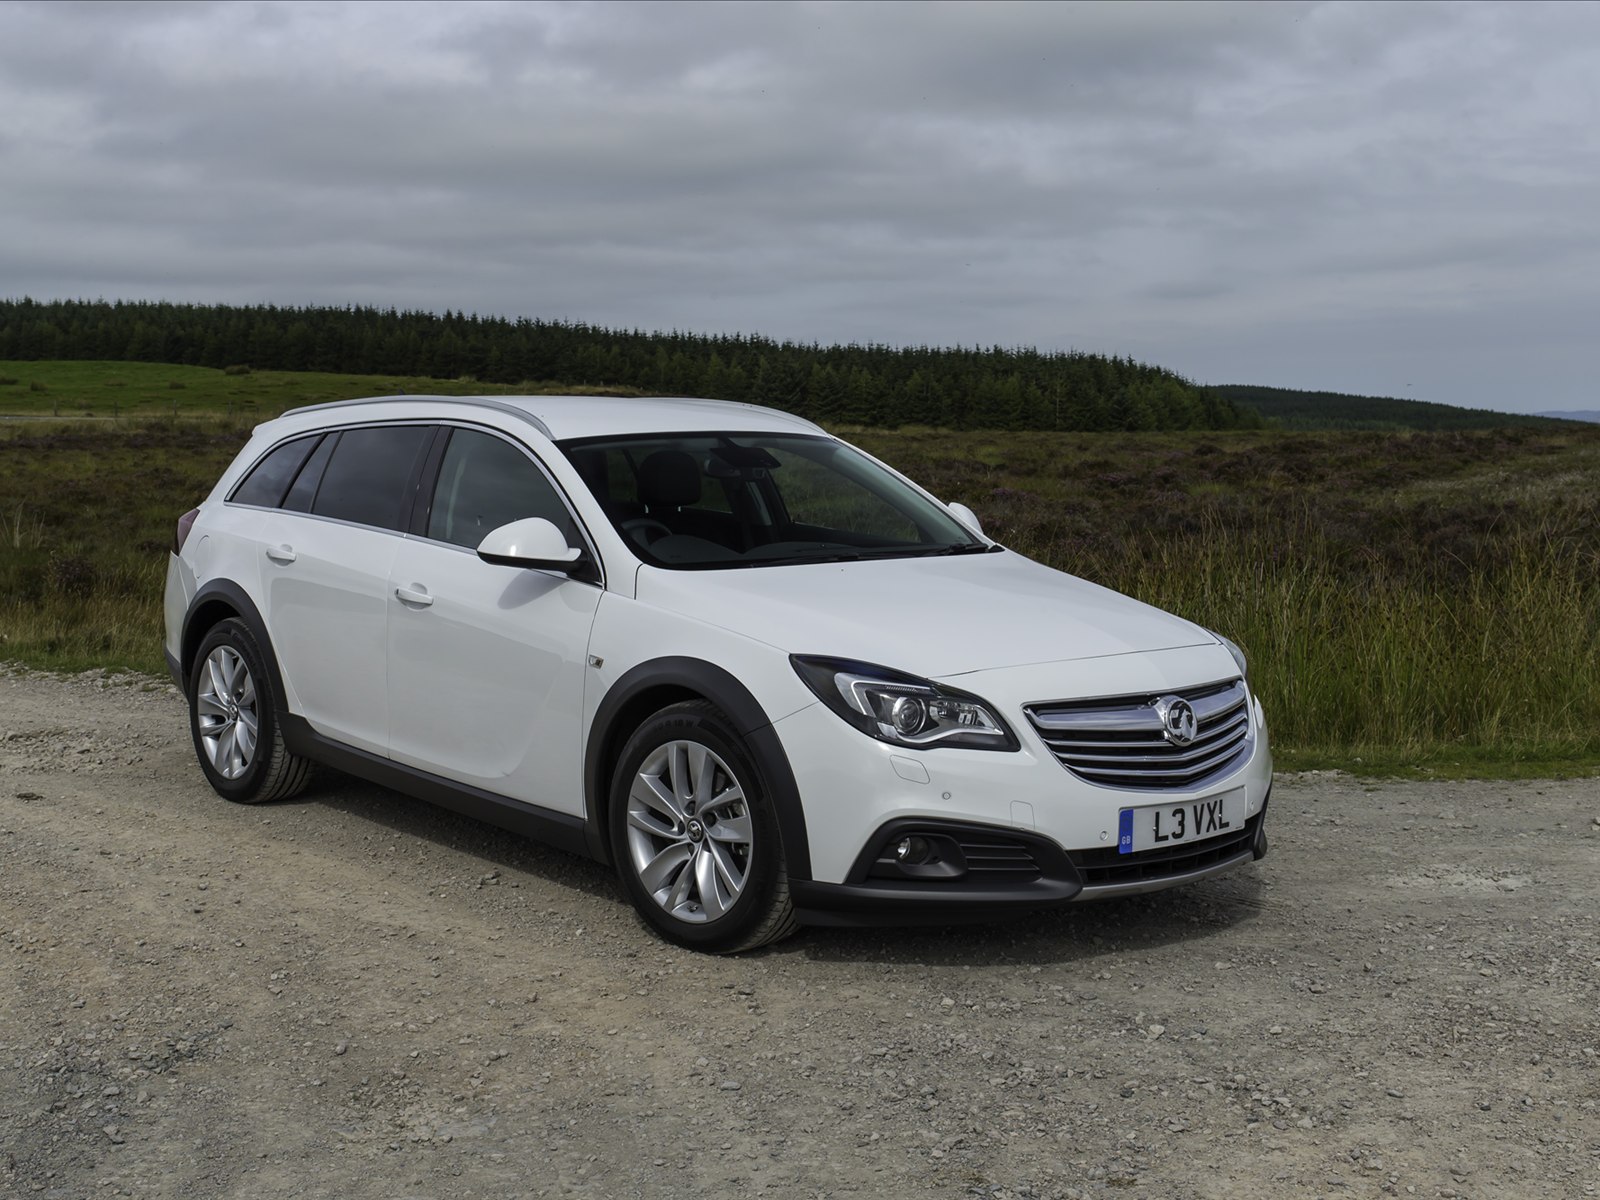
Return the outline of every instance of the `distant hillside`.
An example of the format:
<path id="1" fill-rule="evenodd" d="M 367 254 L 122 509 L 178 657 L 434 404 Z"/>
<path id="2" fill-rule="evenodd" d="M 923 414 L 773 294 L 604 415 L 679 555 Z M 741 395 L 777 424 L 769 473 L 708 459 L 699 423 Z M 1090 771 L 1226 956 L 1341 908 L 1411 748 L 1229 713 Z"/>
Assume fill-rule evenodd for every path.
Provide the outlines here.
<path id="1" fill-rule="evenodd" d="M 1536 415 L 1500 413 L 1429 402 L 1244 385 L 1216 385 L 1203 389 L 1214 396 L 1253 411 L 1280 428 L 1308 430 L 1459 430 L 1531 426 L 1548 427 L 1557 414 Z"/>
<path id="2" fill-rule="evenodd" d="M 652 394 L 687 395 L 770 404 L 821 422 L 889 427 L 915 423 L 961 429 L 1126 431 L 1249 428 L 1260 419 L 1166 369 L 1123 358 L 1079 352 L 1044 352 L 1028 347 L 900 347 L 782 342 L 759 336 L 611 329 L 573 322 L 357 307 L 212 306 L 150 302 L 37 301 L 0 299 L 0 361 L 127 361 L 241 370 L 411 376 L 551 390 L 634 389 Z"/>
<path id="3" fill-rule="evenodd" d="M 1600 423 L 1600 410 L 1571 410 L 1569 411 L 1548 411 L 1536 414 L 1540 416 L 1555 419 Z"/>

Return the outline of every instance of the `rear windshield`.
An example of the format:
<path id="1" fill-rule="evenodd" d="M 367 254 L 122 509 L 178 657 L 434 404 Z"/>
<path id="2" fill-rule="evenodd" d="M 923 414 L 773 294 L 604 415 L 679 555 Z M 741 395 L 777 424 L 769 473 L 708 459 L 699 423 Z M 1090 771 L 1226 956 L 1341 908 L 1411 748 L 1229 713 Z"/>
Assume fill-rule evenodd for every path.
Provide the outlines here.
<path id="1" fill-rule="evenodd" d="M 827 437 L 781 434 L 698 433 L 576 440 L 560 445 L 621 535 L 641 558 L 655 565 L 680 569 L 710 569 L 973 552 L 989 549 L 946 510 L 852 447 Z"/>

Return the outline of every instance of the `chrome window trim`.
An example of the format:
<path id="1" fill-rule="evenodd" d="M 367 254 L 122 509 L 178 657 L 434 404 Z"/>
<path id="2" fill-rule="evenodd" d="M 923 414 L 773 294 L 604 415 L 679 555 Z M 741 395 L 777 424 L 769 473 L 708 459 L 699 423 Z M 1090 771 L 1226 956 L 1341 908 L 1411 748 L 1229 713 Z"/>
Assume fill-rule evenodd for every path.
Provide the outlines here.
<path id="1" fill-rule="evenodd" d="M 565 490 L 533 448 L 496 427 L 460 418 L 417 418 L 379 419 L 322 426 L 289 434 L 268 446 L 247 468 L 222 502 L 229 507 L 310 519 L 351 528 L 361 529 L 434 545 L 446 546 L 476 556 L 475 549 L 400 530 L 330 517 L 312 512 L 242 503 L 231 498 L 260 463 L 275 450 L 291 441 L 358 429 L 418 425 L 434 428 L 464 428 L 496 436 L 520 451 L 533 462 L 573 520 L 584 542 L 586 552 L 600 575 L 598 586 L 605 591 L 607 570 L 595 539 Z M 369 401 L 344 401 L 289 411 L 304 412 L 316 408 L 333 408 L 365 403 Z M 572 579 L 574 582 L 594 584 L 593 580 Z"/>
<path id="2" fill-rule="evenodd" d="M 232 498 L 243 484 L 266 457 L 288 442 L 310 437 L 318 437 L 356 429 L 418 425 L 436 427 L 443 423 L 438 419 L 420 418 L 402 418 L 390 420 L 377 419 L 346 424 L 325 425 L 286 434 L 262 451 L 240 475 L 221 502 L 229 506 L 271 512 L 293 512 L 278 506 L 262 506 L 238 502 Z M 382 529 L 382 527 L 363 525 L 353 522 L 340 522 L 366 528 Z M 301 513 L 297 515 L 317 515 L 308 513 Z"/>

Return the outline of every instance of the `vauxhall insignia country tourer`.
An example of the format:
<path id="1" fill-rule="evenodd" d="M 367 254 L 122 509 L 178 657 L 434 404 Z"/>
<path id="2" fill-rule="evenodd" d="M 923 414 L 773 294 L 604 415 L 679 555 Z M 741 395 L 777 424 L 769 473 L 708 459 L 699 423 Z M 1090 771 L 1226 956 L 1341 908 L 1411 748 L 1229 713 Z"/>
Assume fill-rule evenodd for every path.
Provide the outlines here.
<path id="1" fill-rule="evenodd" d="M 303 407 L 261 425 L 203 503 L 179 521 L 165 588 L 166 653 L 186 696 L 200 769 L 221 796 L 244 804 L 292 796 L 319 762 L 612 864 L 644 919 L 673 942 L 714 952 L 755 948 L 806 924 L 962 921 L 1177 885 L 1236 868 L 1263 855 L 1271 769 L 1265 721 L 1237 646 L 1189 622 L 1025 558 L 984 537 L 978 519 L 804 419 L 749 404 L 678 399 L 400 396 Z"/>

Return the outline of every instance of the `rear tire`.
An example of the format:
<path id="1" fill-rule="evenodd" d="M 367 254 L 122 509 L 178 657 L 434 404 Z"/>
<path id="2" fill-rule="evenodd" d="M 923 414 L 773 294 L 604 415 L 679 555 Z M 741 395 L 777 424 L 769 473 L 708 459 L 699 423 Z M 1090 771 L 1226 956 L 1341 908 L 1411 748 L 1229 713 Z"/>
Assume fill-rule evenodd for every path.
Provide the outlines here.
<path id="1" fill-rule="evenodd" d="M 758 947 L 791 935 L 797 928 L 776 816 L 748 745 L 721 712 L 708 702 L 674 704 L 647 719 L 625 743 L 613 774 L 609 804 L 609 834 L 613 858 L 624 886 L 641 916 L 666 939 L 693 949 L 728 954 Z"/>
<path id="2" fill-rule="evenodd" d="M 286 749 L 277 717 L 278 703 L 262 652 L 248 626 L 239 619 L 227 619 L 212 628 L 200 644 L 188 682 L 191 734 L 201 769 L 215 791 L 229 801 L 251 804 L 286 799 L 301 791 L 310 777 L 311 763 Z"/>

